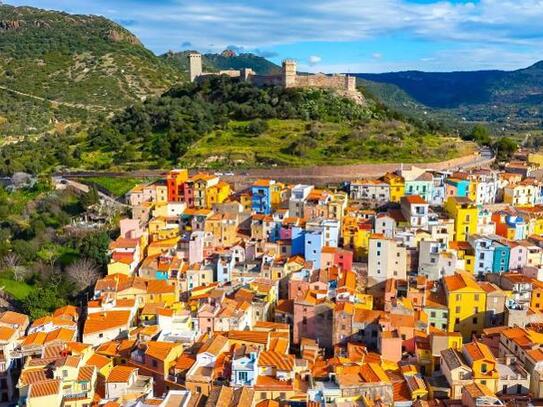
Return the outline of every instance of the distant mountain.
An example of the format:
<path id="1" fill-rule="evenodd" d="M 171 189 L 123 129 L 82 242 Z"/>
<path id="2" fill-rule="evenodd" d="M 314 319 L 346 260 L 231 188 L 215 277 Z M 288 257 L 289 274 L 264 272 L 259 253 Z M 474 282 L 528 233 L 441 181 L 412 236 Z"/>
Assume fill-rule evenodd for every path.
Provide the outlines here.
<path id="1" fill-rule="evenodd" d="M 470 121 L 487 121 L 501 125 L 519 128 L 539 127 L 543 119 L 543 61 L 528 68 L 514 71 L 501 71 L 497 70 L 481 71 L 440 73 L 412 71 L 378 74 L 353 74 L 359 78 L 376 83 L 394 85 L 404 92 L 417 103 L 433 109 L 444 110 L 454 113 Z M 388 104 L 394 103 L 390 97 L 382 89 L 375 93 L 381 93 L 384 102 Z"/>
<path id="2" fill-rule="evenodd" d="M 250 68 L 260 75 L 272 75 L 281 73 L 281 68 L 277 65 L 263 57 L 250 53 L 236 54 L 231 51 L 227 50 L 220 54 L 204 54 L 202 60 L 203 67 L 204 71 L 215 72 L 222 70 L 235 69 Z M 184 71 L 188 71 L 188 64 L 187 57 L 190 51 L 184 51 L 182 52 L 170 52 L 160 56 L 164 59 L 171 62 L 176 66 Z"/>
<path id="3" fill-rule="evenodd" d="M 128 103 L 152 95 L 159 94 L 178 80 L 181 75 L 180 71 L 164 61 L 145 48 L 135 36 L 123 27 L 105 18 L 97 16 L 75 15 L 26 7 L 16 7 L 0 4 L 0 134 L 23 134 L 33 130 L 40 131 L 58 121 L 73 120 L 89 111 L 107 111 L 123 107 Z M 25 117 L 24 124 L 21 116 L 33 110 L 33 117 Z"/>

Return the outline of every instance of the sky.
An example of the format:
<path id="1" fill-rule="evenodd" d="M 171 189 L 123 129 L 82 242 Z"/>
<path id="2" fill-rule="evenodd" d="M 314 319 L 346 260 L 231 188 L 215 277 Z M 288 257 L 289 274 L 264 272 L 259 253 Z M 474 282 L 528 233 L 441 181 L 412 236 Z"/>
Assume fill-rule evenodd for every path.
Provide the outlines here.
<path id="1" fill-rule="evenodd" d="M 252 52 L 278 63 L 288 57 L 298 61 L 299 69 L 316 72 L 385 72 L 406 70 L 441 71 L 492 69 L 512 70 L 526 67 L 543 59 L 543 0 L 251 0 L 6 0 L 7 5 L 26 5 L 75 13 L 102 15 L 119 23 L 137 35 L 146 47 L 158 54 L 171 50 L 193 49 L 202 52 L 219 52 L 227 48 L 242 52 Z"/>

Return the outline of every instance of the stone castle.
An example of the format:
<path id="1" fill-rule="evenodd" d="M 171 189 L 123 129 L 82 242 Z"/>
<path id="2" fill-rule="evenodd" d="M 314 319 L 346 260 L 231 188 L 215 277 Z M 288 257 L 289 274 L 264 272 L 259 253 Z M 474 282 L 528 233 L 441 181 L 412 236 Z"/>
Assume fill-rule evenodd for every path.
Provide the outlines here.
<path id="1" fill-rule="evenodd" d="M 318 88 L 331 89 L 343 92 L 356 94 L 356 78 L 347 75 L 339 74 L 328 75 L 320 73 L 316 74 L 301 75 L 297 73 L 297 65 L 295 60 L 285 60 L 282 64 L 282 73 L 279 75 L 257 75 L 251 68 L 244 68 L 240 70 L 225 70 L 218 72 L 219 75 L 227 75 L 231 77 L 238 78 L 252 83 L 257 86 L 281 86 L 285 88 L 307 87 Z M 203 72 L 202 65 L 202 55 L 194 52 L 188 55 L 189 63 L 189 73 L 191 82 L 197 80 L 197 78 L 209 75 L 216 75 L 217 73 L 209 73 Z"/>

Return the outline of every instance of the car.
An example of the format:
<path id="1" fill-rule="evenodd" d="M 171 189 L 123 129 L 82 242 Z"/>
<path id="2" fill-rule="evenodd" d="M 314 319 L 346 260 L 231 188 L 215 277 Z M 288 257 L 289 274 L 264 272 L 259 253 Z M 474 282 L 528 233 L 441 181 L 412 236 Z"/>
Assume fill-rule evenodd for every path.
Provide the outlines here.
<path id="1" fill-rule="evenodd" d="M 221 172 L 215 172 L 214 175 L 217 176 L 223 176 L 223 173 Z"/>
<path id="2" fill-rule="evenodd" d="M 223 174 L 226 176 L 232 176 L 236 175 L 232 172 L 227 172 Z"/>

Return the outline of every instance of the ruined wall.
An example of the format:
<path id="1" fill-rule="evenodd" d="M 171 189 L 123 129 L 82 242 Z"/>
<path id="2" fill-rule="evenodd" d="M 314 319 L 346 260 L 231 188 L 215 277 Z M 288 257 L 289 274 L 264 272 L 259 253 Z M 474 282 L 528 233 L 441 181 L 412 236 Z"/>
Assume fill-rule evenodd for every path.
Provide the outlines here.
<path id="1" fill-rule="evenodd" d="M 297 75 L 295 85 L 297 87 L 308 87 L 330 89 L 356 91 L 355 82 L 356 79 L 343 75 L 332 75 L 332 76 L 320 74 L 314 75 Z"/>

